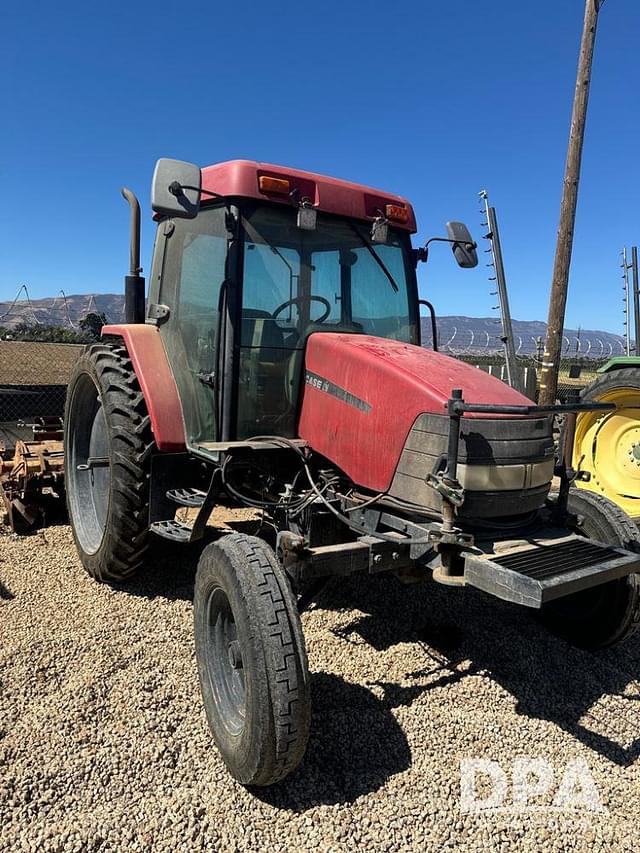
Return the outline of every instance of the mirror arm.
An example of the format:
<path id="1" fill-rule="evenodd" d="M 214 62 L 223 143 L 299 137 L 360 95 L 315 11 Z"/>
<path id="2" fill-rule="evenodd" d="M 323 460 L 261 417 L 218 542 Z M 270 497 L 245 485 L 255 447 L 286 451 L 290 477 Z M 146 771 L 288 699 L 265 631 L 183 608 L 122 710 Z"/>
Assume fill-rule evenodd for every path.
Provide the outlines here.
<path id="1" fill-rule="evenodd" d="M 212 197 L 223 198 L 227 198 L 221 194 L 199 187 L 181 184 L 177 181 L 173 181 L 168 187 L 169 192 L 176 197 L 178 197 L 184 194 L 184 190 L 189 190 L 208 195 Z"/>
<path id="2" fill-rule="evenodd" d="M 431 242 L 437 241 L 451 243 L 449 244 L 460 243 L 462 241 L 450 238 L 434 237 L 429 239 L 425 245 L 425 248 L 427 248 Z M 474 241 L 470 242 L 466 242 L 465 245 L 470 249 L 476 249 L 478 244 Z"/>
<path id="3" fill-rule="evenodd" d="M 437 237 L 432 237 L 426 242 L 424 246 L 417 249 L 416 253 L 417 260 L 424 262 L 428 259 L 428 248 L 431 243 L 436 242 L 443 242 L 451 244 L 461 243 L 456 239 Z M 465 243 L 465 245 L 468 250 L 472 250 L 477 248 L 477 243 L 474 241 L 470 243 Z"/>

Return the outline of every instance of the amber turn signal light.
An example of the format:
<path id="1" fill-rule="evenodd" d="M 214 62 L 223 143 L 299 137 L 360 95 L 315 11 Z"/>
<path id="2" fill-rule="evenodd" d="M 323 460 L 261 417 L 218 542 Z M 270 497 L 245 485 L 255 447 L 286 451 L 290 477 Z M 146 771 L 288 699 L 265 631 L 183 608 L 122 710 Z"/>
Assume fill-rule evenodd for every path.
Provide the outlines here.
<path id="1" fill-rule="evenodd" d="M 407 208 L 399 205 L 391 204 L 387 204 L 385 207 L 385 215 L 387 219 L 405 223 L 408 221 L 409 215 Z"/>
<path id="2" fill-rule="evenodd" d="M 288 180 L 265 175 L 259 176 L 259 188 L 262 192 L 282 194 L 288 194 L 290 189 L 290 184 Z"/>

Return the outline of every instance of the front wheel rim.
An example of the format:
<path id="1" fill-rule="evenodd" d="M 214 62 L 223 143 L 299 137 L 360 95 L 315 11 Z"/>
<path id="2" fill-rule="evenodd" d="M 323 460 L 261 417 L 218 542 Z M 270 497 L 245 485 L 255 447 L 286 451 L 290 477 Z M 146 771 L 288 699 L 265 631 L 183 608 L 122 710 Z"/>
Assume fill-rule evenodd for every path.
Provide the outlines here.
<path id="1" fill-rule="evenodd" d="M 244 728 L 246 716 L 246 695 L 244 666 L 235 618 L 227 595 L 221 587 L 214 587 L 208 596 L 206 609 L 205 642 L 206 665 L 207 675 L 216 707 L 223 725 L 232 736 L 239 736 Z"/>

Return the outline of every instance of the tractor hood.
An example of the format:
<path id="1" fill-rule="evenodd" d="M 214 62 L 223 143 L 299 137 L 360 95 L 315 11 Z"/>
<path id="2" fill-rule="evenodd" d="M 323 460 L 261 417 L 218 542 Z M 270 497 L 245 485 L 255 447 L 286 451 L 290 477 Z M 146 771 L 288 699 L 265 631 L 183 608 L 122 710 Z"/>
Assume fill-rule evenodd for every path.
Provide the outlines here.
<path id="1" fill-rule="evenodd" d="M 378 492 L 388 492 L 402 467 L 401 459 L 419 452 L 412 448 L 416 429 L 430 442 L 432 437 L 437 438 L 438 447 L 428 449 L 430 467 L 441 455 L 448 430 L 447 403 L 453 388 L 461 388 L 466 402 L 511 405 L 531 405 L 528 398 L 481 370 L 450 357 L 413 345 L 365 335 L 317 332 L 308 337 L 305 359 L 304 388 L 298 433 L 312 448 L 335 464 L 357 484 Z M 461 453 L 470 452 L 461 462 L 493 463 L 509 468 L 509 484 L 513 481 L 512 449 L 527 457 L 516 459 L 524 480 L 532 474 L 525 470 L 529 461 L 545 460 L 544 482 L 550 480 L 549 458 L 552 447 L 549 419 L 477 415 L 463 418 Z M 424 484 L 426 456 L 417 468 L 412 460 L 409 474 Z M 507 441 L 511 450 L 497 450 L 490 442 L 497 439 L 502 447 Z M 466 433 L 482 440 L 465 440 Z M 480 435 L 486 429 L 493 439 Z M 510 488 L 504 477 L 504 488 Z"/>

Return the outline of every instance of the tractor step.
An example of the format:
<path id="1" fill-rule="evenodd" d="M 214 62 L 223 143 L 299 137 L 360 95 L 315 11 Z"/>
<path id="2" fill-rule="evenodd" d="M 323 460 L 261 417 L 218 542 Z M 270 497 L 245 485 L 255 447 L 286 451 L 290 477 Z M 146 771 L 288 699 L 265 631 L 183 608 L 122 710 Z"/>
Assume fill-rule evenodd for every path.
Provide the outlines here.
<path id="1" fill-rule="evenodd" d="M 465 556 L 464 582 L 504 600 L 539 609 L 546 602 L 569 595 L 636 572 L 640 572 L 640 554 L 629 552 L 620 548 L 614 548 L 577 536 L 570 536 L 555 540 L 538 540 L 531 542 L 521 542 L 518 546 L 487 556 L 469 555 Z"/>
<path id="2" fill-rule="evenodd" d="M 173 489 L 166 492 L 166 497 L 170 500 L 182 507 L 200 507 L 204 502 L 206 496 L 206 492 L 198 489 L 190 488 L 184 488 L 180 489 Z"/>
<path id="3" fill-rule="evenodd" d="M 185 543 L 190 541 L 192 537 L 192 528 L 189 526 L 173 519 L 169 520 L 157 521 L 151 524 L 150 529 L 155 534 L 172 541 L 176 542 Z"/>

